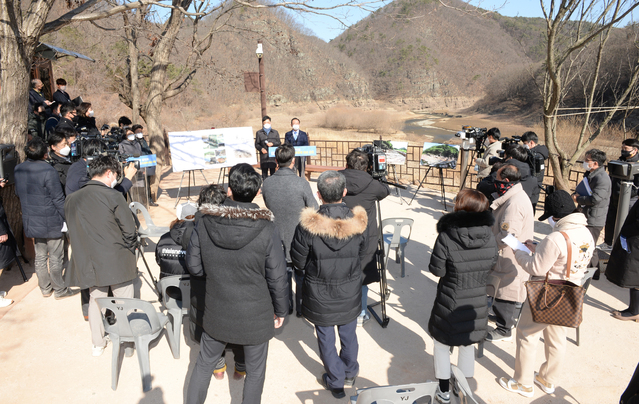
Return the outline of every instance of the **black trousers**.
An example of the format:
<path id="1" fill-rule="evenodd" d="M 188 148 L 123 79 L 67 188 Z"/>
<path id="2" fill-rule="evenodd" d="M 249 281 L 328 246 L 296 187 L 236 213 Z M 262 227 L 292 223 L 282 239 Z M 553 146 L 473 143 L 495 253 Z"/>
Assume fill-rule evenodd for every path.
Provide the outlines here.
<path id="1" fill-rule="evenodd" d="M 614 231 L 616 219 L 617 211 L 618 204 L 611 199 L 607 213 L 605 227 L 604 242 L 612 247 L 614 240 Z"/>
<path id="2" fill-rule="evenodd" d="M 328 375 L 327 383 L 330 388 L 335 389 L 344 387 L 344 379 L 347 377 L 355 377 L 358 373 L 359 369 L 359 365 L 357 361 L 358 349 L 358 344 L 356 332 L 357 322 L 356 319 L 345 325 L 337 325 L 341 348 L 338 356 L 336 348 L 335 326 L 316 326 L 316 330 L 319 348 L 320 358 Z"/>
<path id="3" fill-rule="evenodd" d="M 212 375 L 215 368 L 226 347 L 227 343 L 213 339 L 205 332 L 203 331 L 200 346 L 200 352 L 190 380 L 187 392 L 186 404 L 201 404 L 205 402 Z M 246 374 L 243 391 L 243 404 L 259 404 L 261 401 L 261 395 L 263 390 L 268 350 L 268 342 L 257 345 L 247 345 L 243 346 L 245 358 Z"/>
<path id="4" fill-rule="evenodd" d="M 518 317 L 517 307 L 521 304 L 520 303 L 499 299 L 494 299 L 492 308 L 496 318 L 496 328 L 499 333 L 503 335 L 510 336 L 512 333 L 512 329 L 515 324 L 516 316 Z"/>
<path id="5" fill-rule="evenodd" d="M 262 173 L 262 178 L 265 179 L 270 175 L 274 174 L 276 170 L 276 163 L 274 162 L 262 162 L 260 165 Z"/>
<path id="6" fill-rule="evenodd" d="M 603 228 L 604 227 L 597 226 L 599 227 L 587 226 L 587 228 L 590 232 L 594 240 L 595 246 L 596 248 L 597 243 L 597 241 Z M 593 255 L 590 262 L 590 267 L 598 267 L 599 260 L 598 251 L 599 250 L 595 249 L 593 253 Z"/>

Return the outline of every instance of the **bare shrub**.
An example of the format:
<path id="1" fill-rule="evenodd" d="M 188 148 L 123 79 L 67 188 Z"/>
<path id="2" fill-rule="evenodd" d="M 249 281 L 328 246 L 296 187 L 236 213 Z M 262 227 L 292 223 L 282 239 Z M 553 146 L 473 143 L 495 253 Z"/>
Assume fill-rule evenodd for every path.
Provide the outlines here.
<path id="1" fill-rule="evenodd" d="M 397 131 L 396 127 L 391 114 L 386 111 L 372 110 L 374 111 L 363 111 L 354 108 L 338 107 L 334 107 L 325 112 L 323 121 L 320 120 L 320 127 L 339 130 L 353 129 L 359 131 L 366 131 L 378 133 L 393 133 Z"/>

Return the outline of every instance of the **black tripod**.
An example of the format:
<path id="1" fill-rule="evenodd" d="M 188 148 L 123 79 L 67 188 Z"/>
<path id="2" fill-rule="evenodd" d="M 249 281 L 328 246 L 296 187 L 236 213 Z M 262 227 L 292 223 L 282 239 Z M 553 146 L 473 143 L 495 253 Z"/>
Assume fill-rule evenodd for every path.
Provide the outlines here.
<path id="1" fill-rule="evenodd" d="M 440 188 L 442 199 L 444 206 L 444 210 L 447 210 L 446 198 L 445 193 L 445 187 L 443 175 L 443 167 L 439 166 L 438 169 L 439 170 Z M 419 186 L 408 204 L 410 206 L 412 202 L 421 188 L 429 173 L 433 166 L 429 166 L 424 176 L 421 181 Z"/>
<path id="2" fill-rule="evenodd" d="M 380 201 L 376 201 L 377 205 L 379 226 L 379 230 L 378 251 L 376 255 L 377 259 L 377 265 L 380 276 L 380 301 L 370 305 L 366 305 L 371 314 L 382 327 L 382 328 L 386 328 L 390 320 L 386 313 L 386 300 L 390 293 L 387 286 L 385 253 L 383 235 L 383 230 L 382 226 Z M 372 308 L 379 305 L 381 306 L 381 318 Z"/>

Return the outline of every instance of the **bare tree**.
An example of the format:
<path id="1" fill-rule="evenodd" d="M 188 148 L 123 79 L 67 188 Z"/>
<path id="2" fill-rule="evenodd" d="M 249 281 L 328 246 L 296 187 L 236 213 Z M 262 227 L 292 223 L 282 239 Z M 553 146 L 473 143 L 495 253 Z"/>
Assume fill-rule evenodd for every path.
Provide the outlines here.
<path id="1" fill-rule="evenodd" d="M 555 183 L 561 189 L 570 190 L 569 180 L 570 168 L 590 145 L 600 134 L 616 113 L 621 110 L 635 87 L 639 76 L 639 60 L 635 60 L 628 83 L 612 103 L 602 112 L 597 108 L 603 106 L 596 96 L 601 72 L 602 58 L 612 29 L 628 16 L 639 5 L 637 1 L 623 0 L 594 0 L 540 1 L 546 24 L 547 43 L 543 95 L 543 120 L 545 139 L 550 152 L 550 161 L 555 177 Z M 581 116 L 582 126 L 574 152 L 569 152 L 560 144 L 557 131 L 558 122 L 562 117 L 560 111 L 571 82 L 576 77 L 584 78 L 584 73 L 576 66 L 580 55 L 588 47 L 592 47 L 594 60 L 586 77 L 584 91 L 584 108 Z"/>

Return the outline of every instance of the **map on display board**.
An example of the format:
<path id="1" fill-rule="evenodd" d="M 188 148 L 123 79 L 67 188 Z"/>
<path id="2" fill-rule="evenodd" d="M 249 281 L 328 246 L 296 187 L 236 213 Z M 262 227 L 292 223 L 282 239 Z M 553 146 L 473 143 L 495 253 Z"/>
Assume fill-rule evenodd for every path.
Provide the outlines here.
<path id="1" fill-rule="evenodd" d="M 257 164 L 256 151 L 254 143 L 252 127 L 240 127 L 238 128 L 227 128 L 182 132 L 168 132 L 173 170 L 175 172 L 204 169 L 210 169 L 226 167 L 231 167 L 240 163 Z"/>
<path id="2" fill-rule="evenodd" d="M 459 154 L 460 149 L 460 145 L 450 145 L 437 143 L 425 142 L 424 145 L 419 165 L 444 168 L 455 168 Z"/>

